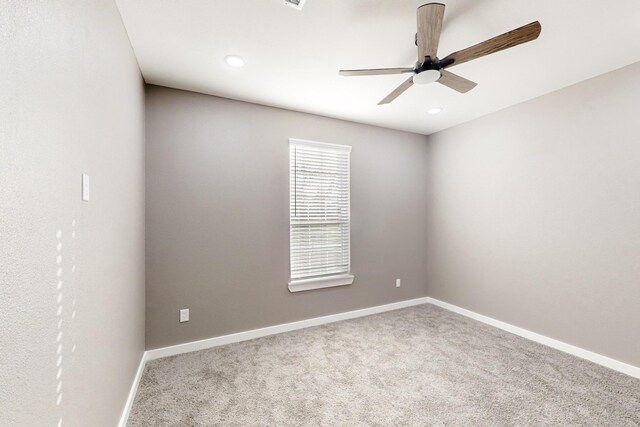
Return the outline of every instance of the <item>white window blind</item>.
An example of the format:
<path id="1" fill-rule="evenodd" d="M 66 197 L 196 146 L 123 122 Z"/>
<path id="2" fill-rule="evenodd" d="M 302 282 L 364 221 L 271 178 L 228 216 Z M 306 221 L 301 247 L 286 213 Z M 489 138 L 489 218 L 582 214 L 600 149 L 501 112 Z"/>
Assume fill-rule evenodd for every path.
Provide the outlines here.
<path id="1" fill-rule="evenodd" d="M 290 291 L 348 284 L 353 281 L 353 276 L 348 275 L 350 268 L 350 202 L 349 198 L 350 158 L 351 147 L 290 139 Z M 331 281 L 337 277 L 339 282 Z"/>

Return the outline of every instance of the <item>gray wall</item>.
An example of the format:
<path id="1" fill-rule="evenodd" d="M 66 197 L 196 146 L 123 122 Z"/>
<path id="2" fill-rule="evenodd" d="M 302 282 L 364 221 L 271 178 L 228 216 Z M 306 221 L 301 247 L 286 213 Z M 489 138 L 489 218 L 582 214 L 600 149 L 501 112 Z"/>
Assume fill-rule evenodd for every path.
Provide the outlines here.
<path id="1" fill-rule="evenodd" d="M 121 413 L 144 347 L 144 86 L 118 12 L 112 0 L 55 1 L 1 0 L 0 5 L 0 309 L 0 426 L 56 426 L 62 418 L 62 426 L 115 426 Z M 80 173 L 90 174 L 92 185 L 92 201 L 80 202 Z"/>
<path id="2" fill-rule="evenodd" d="M 640 109 L 640 62 L 630 66 L 431 136 L 429 140 L 429 258 L 429 295 L 480 313 L 635 365 L 640 367 L 640 343 L 638 332 L 640 320 L 640 137 L 638 124 Z"/>
<path id="3" fill-rule="evenodd" d="M 426 292 L 426 137 L 417 135 L 171 89 L 147 86 L 147 349 L 424 296 Z M 350 286 L 294 293 L 288 292 L 289 247 L 288 216 L 289 188 L 288 141 L 289 137 L 352 145 L 351 178 L 352 200 L 352 270 L 356 278 Z M 179 308 L 191 308 L 191 320 L 187 323 L 178 323 Z M 395 278 L 402 278 L 402 288 L 395 288 Z"/>

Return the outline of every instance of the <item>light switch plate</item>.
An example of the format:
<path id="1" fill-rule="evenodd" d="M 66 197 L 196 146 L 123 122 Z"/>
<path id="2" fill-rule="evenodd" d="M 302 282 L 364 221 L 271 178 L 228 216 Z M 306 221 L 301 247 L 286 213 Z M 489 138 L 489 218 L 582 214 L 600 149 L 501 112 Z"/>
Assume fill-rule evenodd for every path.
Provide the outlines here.
<path id="1" fill-rule="evenodd" d="M 82 174 L 82 200 L 85 201 L 89 201 L 90 199 L 90 179 L 89 175 L 85 174 Z"/>
<path id="2" fill-rule="evenodd" d="M 189 320 L 189 309 L 181 309 L 180 312 L 180 322 L 188 322 Z"/>
<path id="3" fill-rule="evenodd" d="M 401 287 L 401 279 L 396 279 L 396 285 L 397 289 L 399 287 Z"/>

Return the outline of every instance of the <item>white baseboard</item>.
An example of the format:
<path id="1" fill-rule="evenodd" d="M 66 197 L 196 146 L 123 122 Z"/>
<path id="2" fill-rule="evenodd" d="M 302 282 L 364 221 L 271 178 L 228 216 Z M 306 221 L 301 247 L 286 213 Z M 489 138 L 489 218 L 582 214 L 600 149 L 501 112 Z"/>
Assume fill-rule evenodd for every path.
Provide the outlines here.
<path id="1" fill-rule="evenodd" d="M 581 358 L 636 378 L 640 378 L 640 368 L 584 349 L 513 325 L 477 313 L 442 301 L 429 297 L 427 299 L 429 303 L 503 330 L 550 347 Z"/>
<path id="2" fill-rule="evenodd" d="M 144 369 L 146 363 L 147 357 L 147 352 L 145 351 L 142 355 L 139 366 L 136 372 L 129 394 L 118 425 L 120 427 L 126 427 L 129 416 L 130 411 L 132 407 Z"/>
<path id="3" fill-rule="evenodd" d="M 151 360 L 219 346 L 253 339 L 276 334 L 330 323 L 334 322 L 366 316 L 403 308 L 418 305 L 425 304 L 429 301 L 427 297 L 408 300 L 341 313 L 282 324 L 207 339 L 176 345 L 146 351 L 146 360 Z"/>

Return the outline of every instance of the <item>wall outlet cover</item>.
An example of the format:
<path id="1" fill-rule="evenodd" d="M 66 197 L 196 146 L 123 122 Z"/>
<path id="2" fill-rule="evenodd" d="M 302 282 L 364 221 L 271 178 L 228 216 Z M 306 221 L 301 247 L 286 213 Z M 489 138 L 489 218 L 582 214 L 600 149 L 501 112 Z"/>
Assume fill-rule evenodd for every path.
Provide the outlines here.
<path id="1" fill-rule="evenodd" d="M 189 309 L 180 309 L 180 322 L 188 322 L 189 320 Z"/>

